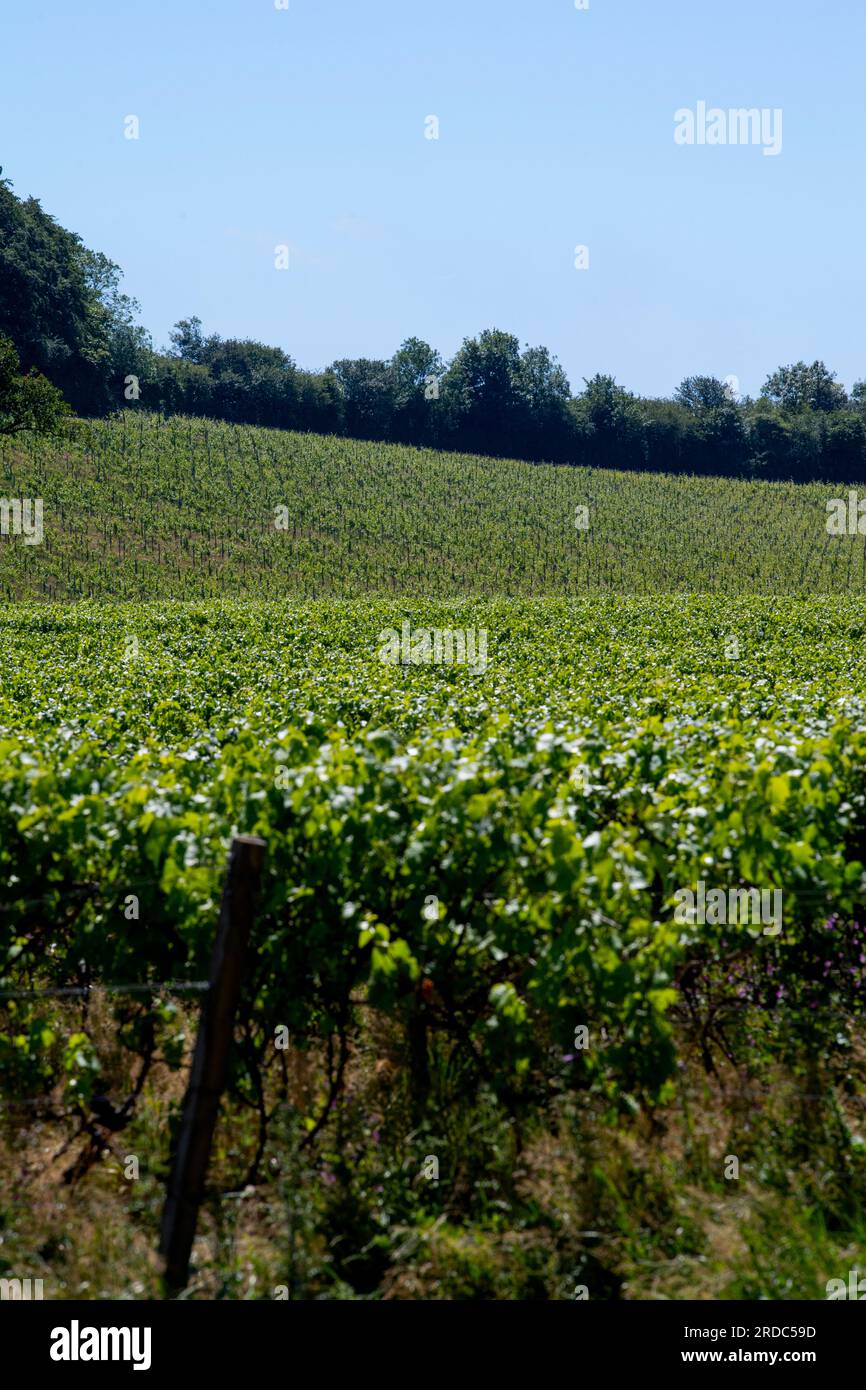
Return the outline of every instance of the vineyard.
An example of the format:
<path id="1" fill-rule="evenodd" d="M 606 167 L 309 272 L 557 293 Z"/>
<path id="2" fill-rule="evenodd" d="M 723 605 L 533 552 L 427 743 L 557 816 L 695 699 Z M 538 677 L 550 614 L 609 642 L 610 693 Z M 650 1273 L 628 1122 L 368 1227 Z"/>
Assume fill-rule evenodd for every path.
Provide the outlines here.
<path id="1" fill-rule="evenodd" d="M 609 471 L 489 459 L 188 419 L 129 412 L 105 422 L 75 421 L 52 443 L 39 436 L 0 439 L 0 498 L 43 499 L 44 539 L 38 546 L 12 535 L 0 548 L 0 596 L 6 599 L 299 597 L 377 595 L 476 596 L 578 595 L 585 592 L 861 593 L 866 575 L 865 536 L 827 534 L 827 501 L 848 498 L 848 485 L 771 483 Z"/>
<path id="2" fill-rule="evenodd" d="M 55 1296 L 155 1296 L 155 1229 L 196 1018 L 195 984 L 205 979 L 229 842 L 239 832 L 263 837 L 267 857 L 192 1297 L 552 1297 L 821 1297 L 825 1280 L 863 1255 L 866 1184 L 861 1037 L 866 956 L 866 605 L 855 595 L 744 596 L 747 587 L 855 587 L 864 559 L 861 538 L 827 542 L 821 489 L 599 475 L 176 422 L 159 425 L 126 418 L 50 451 L 5 449 L 4 469 L 64 515 L 66 528 L 27 553 L 3 541 L 3 581 L 14 594 L 157 592 L 160 602 L 16 603 L 0 616 L 0 1056 L 3 1078 L 2 1260 L 45 1280 Z M 754 885 L 783 894 L 782 929 L 681 918 L 677 896 L 701 883 L 726 892 Z M 463 634 L 484 661 L 431 660 L 428 633 Z M 725 593 L 567 595 L 571 589 L 616 587 L 701 586 Z M 122 1122 L 97 1145 L 82 1121 L 108 1097 Z M 401 597 L 261 599 L 373 588 L 378 573 Z M 170 597 L 210 586 L 260 598 L 183 603 Z M 294 521 L 286 534 L 267 535 L 269 509 L 284 500 Z M 576 534 L 574 506 L 589 503 L 594 524 Z M 561 595 L 483 597 L 496 587 Z M 412 596 L 424 582 L 455 597 Z M 394 633 L 403 659 L 386 658 Z"/>

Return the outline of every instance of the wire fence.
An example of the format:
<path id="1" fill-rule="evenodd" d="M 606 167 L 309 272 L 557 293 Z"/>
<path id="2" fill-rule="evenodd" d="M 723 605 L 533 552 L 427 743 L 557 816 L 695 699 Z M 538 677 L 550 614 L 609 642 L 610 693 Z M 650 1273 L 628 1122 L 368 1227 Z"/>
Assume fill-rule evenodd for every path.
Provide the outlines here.
<path id="1" fill-rule="evenodd" d="M 109 984 L 98 983 L 89 985 L 41 988 L 30 990 L 10 990 L 0 989 L 0 1000 L 26 1000 L 44 997 L 51 998 L 86 996 L 96 993 L 123 995 L 170 993 L 177 994 L 203 992 L 210 988 L 209 981 L 182 981 L 172 980 L 167 981 Z"/>
<path id="2" fill-rule="evenodd" d="M 212 987 L 209 981 L 194 981 L 168 980 L 161 981 L 109 984 L 96 983 L 92 985 L 39 988 L 32 990 L 0 990 L 0 1001 L 33 1000 L 43 998 L 54 998 L 85 997 L 102 994 L 116 995 L 195 994 L 205 995 Z M 39 1106 L 46 1106 L 64 1103 L 54 1101 L 50 1093 L 39 1096 L 0 1099 L 0 1112 Z M 63 1116 L 78 1114 L 78 1106 L 64 1107 Z"/>
<path id="3" fill-rule="evenodd" d="M 0 915 L 11 915 L 26 910 L 47 905 L 54 906 L 62 902 L 71 901 L 84 902 L 88 901 L 104 902 L 110 897 L 115 897 L 121 901 L 134 890 L 140 888 L 161 886 L 161 880 L 153 877 L 119 881 L 109 885 L 103 885 L 95 882 L 79 884 L 70 887 L 47 892 L 39 897 L 27 899 L 14 898 L 14 888 L 8 884 L 1 891 L 13 900 L 0 905 Z"/>
<path id="4" fill-rule="evenodd" d="M 172 980 L 104 982 L 24 989 L 0 987 L 0 1002 L 30 1002 L 42 999 L 73 999 L 104 995 L 116 996 L 206 995 L 212 987 L 208 980 Z M 55 906 L 63 902 L 104 902 L 112 896 L 120 902 L 134 889 L 159 887 L 161 880 L 150 876 L 107 885 L 96 882 L 83 883 L 49 892 L 37 898 L 14 900 L 0 905 L 0 915 L 8 915 L 43 906 Z M 803 885 L 790 890 L 791 895 L 801 907 L 820 907 L 822 916 L 834 916 L 824 889 Z M 623 925 L 609 918 L 596 904 L 594 890 L 575 888 L 575 895 L 588 901 L 588 908 L 597 921 L 621 930 Z M 51 1104 L 51 1095 L 0 1100 L 0 1110 Z M 788 1092 L 807 1100 L 819 1100 L 823 1097 L 794 1087 Z M 737 1095 L 758 1098 L 761 1093 L 747 1087 L 729 1092 L 731 1098 Z M 358 1007 L 372 1007 L 366 1000 L 352 1000 Z M 866 1098 L 852 1097 L 856 1104 L 866 1106 Z M 9 897 L 11 885 L 7 883 L 4 890 Z"/>
<path id="5" fill-rule="evenodd" d="M 97 993 L 114 995 L 203 993 L 209 989 L 209 981 L 172 979 L 165 981 L 106 982 L 25 989 L 0 988 L 0 1001 L 19 1001 L 43 998 L 64 998 L 85 997 Z M 105 902 L 111 895 L 121 901 L 135 889 L 159 886 L 160 880 L 151 876 L 105 885 L 95 882 L 79 884 L 35 898 L 16 900 L 0 905 L 0 915 L 8 916 L 41 906 L 55 906 L 62 902 Z M 9 884 L 5 891 L 9 893 Z"/>

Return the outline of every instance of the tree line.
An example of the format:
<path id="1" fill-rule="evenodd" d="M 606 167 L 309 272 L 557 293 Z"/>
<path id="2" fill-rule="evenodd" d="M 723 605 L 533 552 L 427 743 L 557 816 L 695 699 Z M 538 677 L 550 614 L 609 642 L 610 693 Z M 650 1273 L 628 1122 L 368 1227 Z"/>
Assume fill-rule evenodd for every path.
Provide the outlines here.
<path id="1" fill-rule="evenodd" d="M 738 398 L 724 382 L 706 374 L 686 378 L 670 398 L 645 398 L 628 391 L 610 375 L 596 374 L 575 394 L 562 367 L 545 347 L 521 347 L 516 336 L 493 328 L 465 340 L 450 362 L 420 338 L 408 338 L 389 359 L 339 359 L 322 371 L 302 370 L 282 348 L 206 333 L 195 315 L 179 320 L 162 350 L 138 321 L 139 305 L 120 290 L 122 270 L 45 212 L 36 198 L 18 199 L 8 179 L 0 178 L 0 341 L 0 432 L 48 427 L 67 405 L 83 416 L 102 416 L 133 405 L 164 414 L 196 415 L 228 421 L 501 456 L 624 469 L 802 480 L 860 481 L 866 462 L 866 383 L 856 383 L 849 394 L 823 362 L 791 364 L 771 373 L 757 398 Z"/>

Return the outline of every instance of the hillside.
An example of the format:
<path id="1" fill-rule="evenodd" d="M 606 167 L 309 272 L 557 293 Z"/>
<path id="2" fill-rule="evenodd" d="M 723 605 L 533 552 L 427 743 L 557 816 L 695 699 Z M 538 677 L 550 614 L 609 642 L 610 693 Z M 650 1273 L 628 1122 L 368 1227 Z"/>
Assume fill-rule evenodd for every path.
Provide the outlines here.
<path id="1" fill-rule="evenodd" d="M 104 422 L 73 422 L 64 438 L 0 440 L 0 498 L 43 498 L 45 540 L 37 546 L 11 535 L 0 547 L 0 594 L 4 599 L 278 597 L 425 594 L 430 596 L 580 594 L 589 592 L 860 593 L 866 564 L 863 536 L 832 538 L 826 532 L 826 500 L 847 495 L 849 485 L 746 482 L 720 478 L 631 473 L 490 459 L 321 436 L 129 412 Z M 579 529 L 577 508 L 588 508 L 588 529 Z"/>

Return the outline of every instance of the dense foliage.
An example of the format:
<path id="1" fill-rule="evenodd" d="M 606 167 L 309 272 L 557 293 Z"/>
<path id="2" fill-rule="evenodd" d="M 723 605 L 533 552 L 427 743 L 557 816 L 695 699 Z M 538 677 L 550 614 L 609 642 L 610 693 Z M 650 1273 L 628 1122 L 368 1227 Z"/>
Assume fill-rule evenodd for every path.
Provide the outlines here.
<path id="1" fill-rule="evenodd" d="M 11 436 L 26 431 L 50 433 L 58 429 L 70 411 L 60 392 L 40 373 L 34 369 L 25 374 L 21 373 L 18 355 L 11 340 L 0 337 L 0 436 Z"/>
<path id="2" fill-rule="evenodd" d="M 706 1024 L 702 1043 L 759 1062 L 762 1047 L 784 1050 L 792 1037 L 819 1039 L 822 1055 L 844 1057 L 848 1031 L 860 1015 L 861 936 L 825 942 L 826 921 L 866 922 L 862 632 L 866 623 L 862 600 L 617 600 L 276 605 L 18 607 L 2 616 L 4 677 L 0 691 L 0 986 L 200 979 L 206 967 L 229 839 L 235 831 L 261 833 L 269 843 L 267 873 L 246 1004 L 247 1049 L 237 1064 L 255 1080 L 275 1061 L 273 1040 L 280 1025 L 301 1041 L 338 1035 L 343 1062 L 365 1000 L 404 1026 L 418 1101 L 423 1101 L 432 1036 L 513 1107 L 549 1086 L 595 1086 L 615 1099 L 661 1097 L 676 1063 L 668 1013 L 683 999 Z M 84 1030 L 63 1036 L 58 1005 L 42 1000 L 3 1005 L 3 1069 L 24 1087 L 52 1084 L 61 1068 L 84 1095 L 99 1067 Z M 723 889 L 751 884 L 784 892 L 784 931 L 775 937 L 754 926 L 683 925 L 674 919 L 675 893 L 702 878 Z M 488 663 L 483 672 L 452 664 L 391 665 L 381 660 L 382 632 L 408 619 L 414 626 L 487 631 Z M 122 999 L 118 1017 L 130 1048 L 155 1037 L 171 1057 L 174 1012 Z M 737 1001 L 763 989 L 765 1043 L 738 1035 Z M 712 1026 L 726 975 L 732 980 L 721 1032 Z M 590 1046 L 574 1051 L 575 1028 L 588 1027 Z"/>

